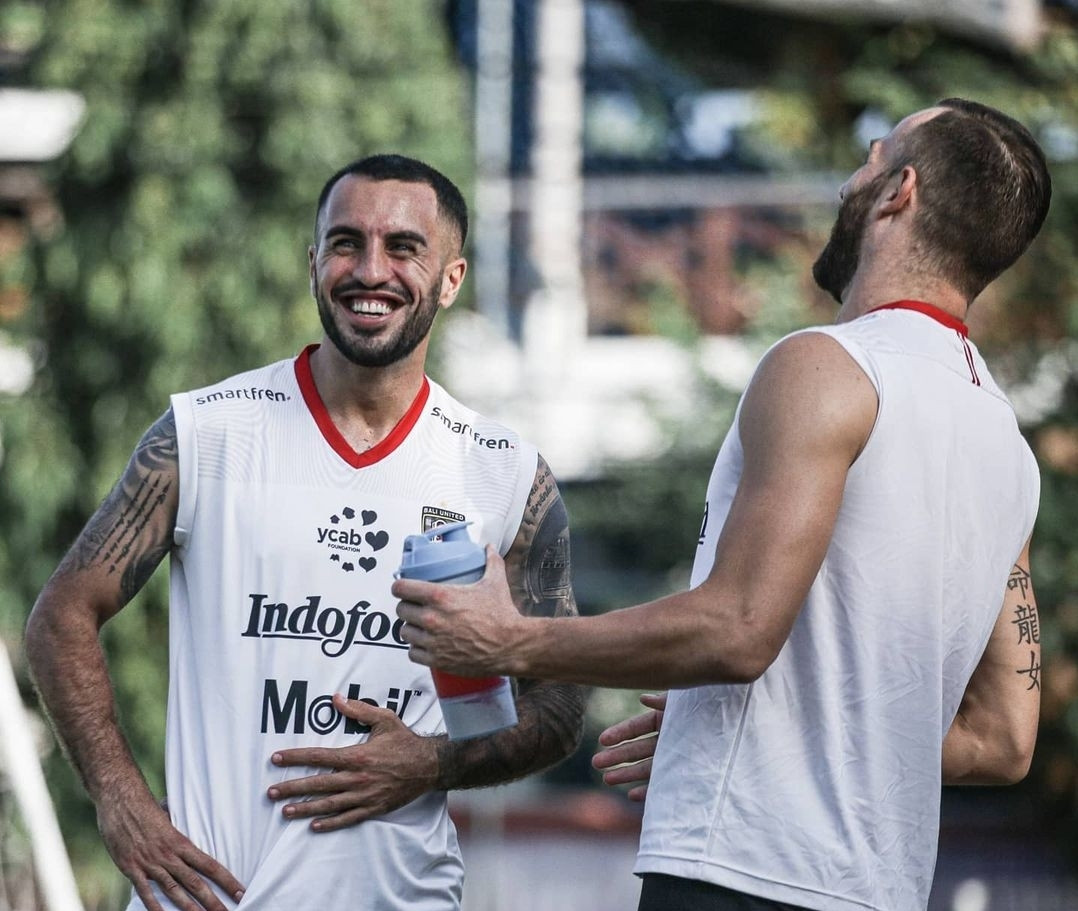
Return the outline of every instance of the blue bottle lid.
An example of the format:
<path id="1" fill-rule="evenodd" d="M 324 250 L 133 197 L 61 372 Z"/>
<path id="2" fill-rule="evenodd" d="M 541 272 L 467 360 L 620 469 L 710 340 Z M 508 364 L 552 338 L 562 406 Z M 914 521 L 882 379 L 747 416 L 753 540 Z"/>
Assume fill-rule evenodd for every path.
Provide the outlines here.
<path id="1" fill-rule="evenodd" d="M 407 536 L 404 541 L 402 559 L 397 575 L 402 578 L 436 582 L 447 580 L 478 571 L 481 577 L 486 561 L 485 550 L 470 539 L 466 529 L 472 522 L 460 522 L 435 527 L 424 534 Z"/>

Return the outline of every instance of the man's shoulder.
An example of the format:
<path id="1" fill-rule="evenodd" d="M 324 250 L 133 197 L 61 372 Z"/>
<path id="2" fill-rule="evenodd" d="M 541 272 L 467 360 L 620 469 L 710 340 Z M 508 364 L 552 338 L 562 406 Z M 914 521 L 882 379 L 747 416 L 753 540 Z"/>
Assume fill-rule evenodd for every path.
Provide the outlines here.
<path id="1" fill-rule="evenodd" d="M 291 401 L 297 393 L 293 359 L 289 358 L 235 374 L 212 384 L 180 393 L 180 397 L 187 398 L 193 406 L 211 405 L 225 402 L 274 404 Z"/>
<path id="2" fill-rule="evenodd" d="M 857 360 L 850 350 L 860 347 L 859 333 L 847 331 L 850 324 L 830 324 L 809 326 L 789 333 L 774 342 L 761 359 L 760 367 L 769 362 L 800 363 L 805 367 L 821 366 L 832 360 L 844 364 L 852 358 Z"/>
<path id="3" fill-rule="evenodd" d="M 450 438 L 455 437 L 465 446 L 481 451 L 518 451 L 533 448 L 518 432 L 500 421 L 485 416 L 473 408 L 459 401 L 431 379 L 429 397 L 425 407 L 425 415 Z"/>

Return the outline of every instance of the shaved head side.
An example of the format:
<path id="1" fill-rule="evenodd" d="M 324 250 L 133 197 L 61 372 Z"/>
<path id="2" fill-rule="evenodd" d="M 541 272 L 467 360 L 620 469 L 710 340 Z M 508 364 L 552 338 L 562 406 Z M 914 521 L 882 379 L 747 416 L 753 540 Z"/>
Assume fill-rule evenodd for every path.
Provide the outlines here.
<path id="1" fill-rule="evenodd" d="M 1041 229 L 1051 201 L 1051 183 L 1045 156 L 1029 130 L 1017 121 L 989 106 L 959 98 L 946 98 L 936 105 L 940 113 L 918 124 L 904 138 L 895 163 L 900 167 L 911 165 L 917 173 L 921 206 L 916 227 L 928 267 L 959 288 L 971 300 L 1021 256 Z"/>

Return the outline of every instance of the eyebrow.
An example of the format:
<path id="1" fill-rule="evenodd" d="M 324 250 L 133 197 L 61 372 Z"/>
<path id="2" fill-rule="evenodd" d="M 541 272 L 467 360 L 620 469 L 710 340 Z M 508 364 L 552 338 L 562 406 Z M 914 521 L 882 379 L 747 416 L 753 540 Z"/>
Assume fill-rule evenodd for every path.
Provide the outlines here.
<path id="1" fill-rule="evenodd" d="M 386 241 L 411 241 L 426 247 L 428 242 L 425 236 L 419 232 L 408 230 L 400 230 L 387 233 Z M 363 232 L 346 224 L 337 224 L 327 229 L 324 236 L 327 240 L 341 236 L 359 238 L 363 238 Z"/>
<path id="2" fill-rule="evenodd" d="M 422 234 L 418 232 L 407 230 L 389 232 L 386 236 L 386 239 L 392 241 L 412 241 L 419 245 L 426 247 L 428 244 L 426 237 Z"/>

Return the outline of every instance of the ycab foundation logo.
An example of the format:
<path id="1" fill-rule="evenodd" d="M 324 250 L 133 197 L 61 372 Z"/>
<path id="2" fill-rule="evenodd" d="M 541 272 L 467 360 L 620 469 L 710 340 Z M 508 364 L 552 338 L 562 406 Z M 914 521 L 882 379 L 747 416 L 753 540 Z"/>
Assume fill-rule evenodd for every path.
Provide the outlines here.
<path id="1" fill-rule="evenodd" d="M 325 525 L 317 528 L 317 543 L 327 549 L 330 561 L 338 565 L 342 571 L 350 573 L 360 570 L 368 573 L 376 568 L 379 558 L 377 554 L 388 546 L 390 536 L 385 530 L 378 528 L 378 513 L 374 510 L 362 509 L 357 512 L 352 506 L 346 506 L 338 512 L 331 515 Z"/>

